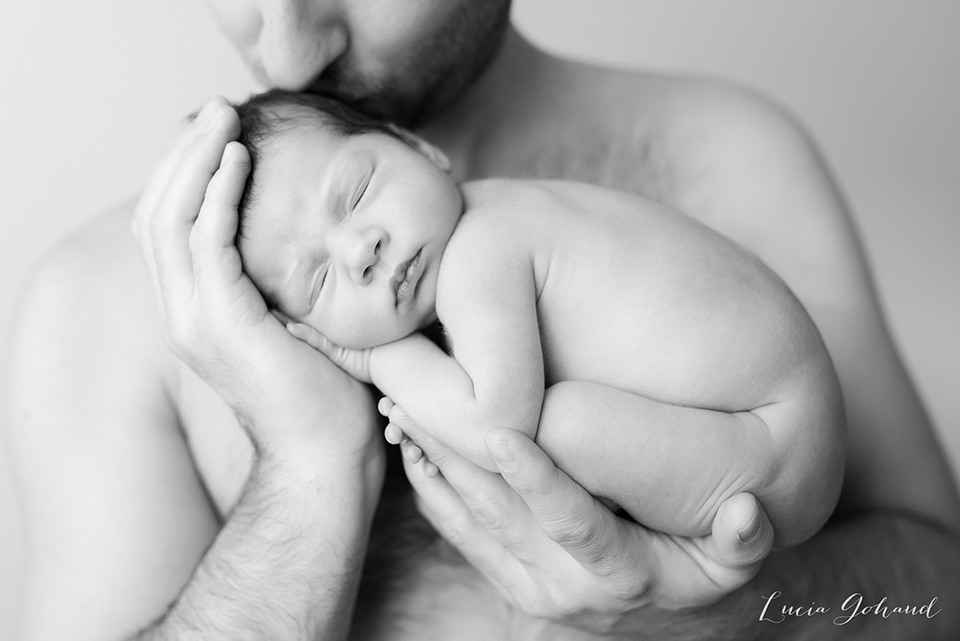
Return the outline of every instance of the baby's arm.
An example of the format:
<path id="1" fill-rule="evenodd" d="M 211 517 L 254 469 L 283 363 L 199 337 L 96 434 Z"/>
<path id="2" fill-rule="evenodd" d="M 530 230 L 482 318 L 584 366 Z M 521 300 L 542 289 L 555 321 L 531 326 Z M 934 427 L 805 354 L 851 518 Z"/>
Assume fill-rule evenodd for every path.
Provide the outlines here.
<path id="1" fill-rule="evenodd" d="M 315 347 L 356 378 L 373 383 L 409 414 L 424 434 L 488 470 L 497 471 L 484 446 L 483 437 L 493 427 L 508 427 L 535 438 L 544 391 L 543 361 L 536 305 L 537 297 L 532 260 L 515 249 L 507 232 L 488 225 L 465 224 L 463 220 L 444 254 L 438 285 L 437 309 L 454 355 L 449 356 L 420 333 L 368 350 L 350 350 L 337 347 L 306 325 L 288 324 L 291 333 Z"/>
<path id="2" fill-rule="evenodd" d="M 544 391 L 543 361 L 536 305 L 536 289 L 531 261 L 501 242 L 489 242 L 491 233 L 464 222 L 445 252 L 438 286 L 437 309 L 454 355 L 450 357 L 420 333 L 374 349 L 370 356 L 371 381 L 405 410 L 424 432 L 482 467 L 497 471 L 484 446 L 483 437 L 491 427 L 508 427 L 535 438 Z"/>

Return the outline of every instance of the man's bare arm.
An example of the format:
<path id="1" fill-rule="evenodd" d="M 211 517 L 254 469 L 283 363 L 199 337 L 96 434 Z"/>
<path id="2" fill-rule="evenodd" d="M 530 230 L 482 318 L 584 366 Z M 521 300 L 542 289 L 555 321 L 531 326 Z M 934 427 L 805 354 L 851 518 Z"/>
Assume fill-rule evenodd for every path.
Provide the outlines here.
<path id="1" fill-rule="evenodd" d="M 311 475 L 304 465 L 257 464 L 245 492 L 217 535 L 218 521 L 198 479 L 167 393 L 170 358 L 157 332 L 152 298 L 124 216 L 112 215 L 71 241 L 43 266 L 24 297 L 12 349 L 8 423 L 26 516 L 28 552 L 23 639 L 121 639 L 159 619 L 143 638 L 204 637 L 315 638 L 318 630 L 335 639 L 347 632 L 372 511 L 379 489 L 377 460 L 331 465 L 318 460 Z"/>
<path id="2" fill-rule="evenodd" d="M 296 638 L 327 632 L 333 639 L 346 634 L 382 468 L 368 393 L 308 347 L 272 379 L 261 368 L 260 406 L 252 406 L 248 431 L 258 433 L 261 457 L 245 494 L 222 530 L 198 479 L 180 425 L 176 401 L 180 366 L 164 344 L 150 281 L 130 231 L 130 215 L 118 211 L 71 240 L 41 267 L 25 295 L 13 344 L 10 375 L 10 431 L 26 516 L 29 552 L 23 639 L 121 639 L 135 634 L 159 620 L 149 634 L 162 638 L 182 636 L 233 637 L 259 633 Z M 284 379 L 297 364 L 316 375 Z M 320 382 L 312 395 L 291 383 Z M 277 323 L 274 334 L 298 346 Z M 262 388 L 274 382 L 292 396 Z M 236 398 L 251 399 L 250 390 L 234 389 Z M 333 404 L 320 391 L 330 391 L 338 400 Z"/>
<path id="3" fill-rule="evenodd" d="M 345 639 L 348 635 L 370 524 L 369 514 L 356 506 L 375 502 L 379 480 L 373 461 L 343 468 L 329 468 L 302 478 L 291 478 L 280 463 L 258 461 L 243 495 L 176 602 L 155 624 L 136 635 L 139 640 L 196 638 L 211 639 Z"/>

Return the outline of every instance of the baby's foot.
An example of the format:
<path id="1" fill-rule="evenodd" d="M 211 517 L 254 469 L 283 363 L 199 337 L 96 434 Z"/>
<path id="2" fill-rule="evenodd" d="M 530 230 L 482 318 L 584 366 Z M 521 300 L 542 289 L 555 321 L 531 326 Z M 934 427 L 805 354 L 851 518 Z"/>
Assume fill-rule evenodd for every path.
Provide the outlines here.
<path id="1" fill-rule="evenodd" d="M 442 468 L 442 462 L 455 453 L 421 429 L 400 406 L 394 403 L 388 397 L 383 397 L 378 404 L 378 411 L 390 421 L 384 431 L 385 439 L 392 444 L 399 445 L 403 456 L 408 462 L 415 464 L 423 459 L 423 472 L 430 477 L 434 477 Z"/>
<path id="2" fill-rule="evenodd" d="M 424 461 L 424 473 L 429 477 L 435 477 L 438 472 L 438 468 L 425 458 L 421 449 L 414 441 L 407 437 L 399 426 L 393 423 L 389 423 L 386 427 L 384 433 L 385 439 L 388 443 L 399 446 L 402 455 L 410 464 L 415 464 L 422 460 Z"/>

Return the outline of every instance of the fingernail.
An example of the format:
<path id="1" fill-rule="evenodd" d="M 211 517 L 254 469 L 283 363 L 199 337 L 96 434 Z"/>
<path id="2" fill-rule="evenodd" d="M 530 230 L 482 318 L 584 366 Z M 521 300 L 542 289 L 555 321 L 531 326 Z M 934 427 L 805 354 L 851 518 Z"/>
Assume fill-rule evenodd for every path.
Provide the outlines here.
<path id="1" fill-rule="evenodd" d="M 744 543 L 749 543 L 755 539 L 761 528 L 761 520 L 755 516 L 750 522 L 738 531 L 738 538 Z"/>
<path id="2" fill-rule="evenodd" d="M 487 445 L 488 450 L 499 466 L 504 471 L 511 471 L 515 468 L 516 460 L 513 450 L 507 442 L 499 439 L 489 441 Z"/>

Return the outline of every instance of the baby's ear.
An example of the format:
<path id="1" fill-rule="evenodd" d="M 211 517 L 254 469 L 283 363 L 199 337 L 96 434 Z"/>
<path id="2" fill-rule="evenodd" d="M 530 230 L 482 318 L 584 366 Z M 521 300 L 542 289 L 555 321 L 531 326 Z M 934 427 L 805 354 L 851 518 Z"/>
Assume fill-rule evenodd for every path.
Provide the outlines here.
<path id="1" fill-rule="evenodd" d="M 426 157 L 444 172 L 450 173 L 452 168 L 449 158 L 438 148 L 419 136 L 408 130 L 393 124 L 389 122 L 388 127 L 396 136 Z"/>

